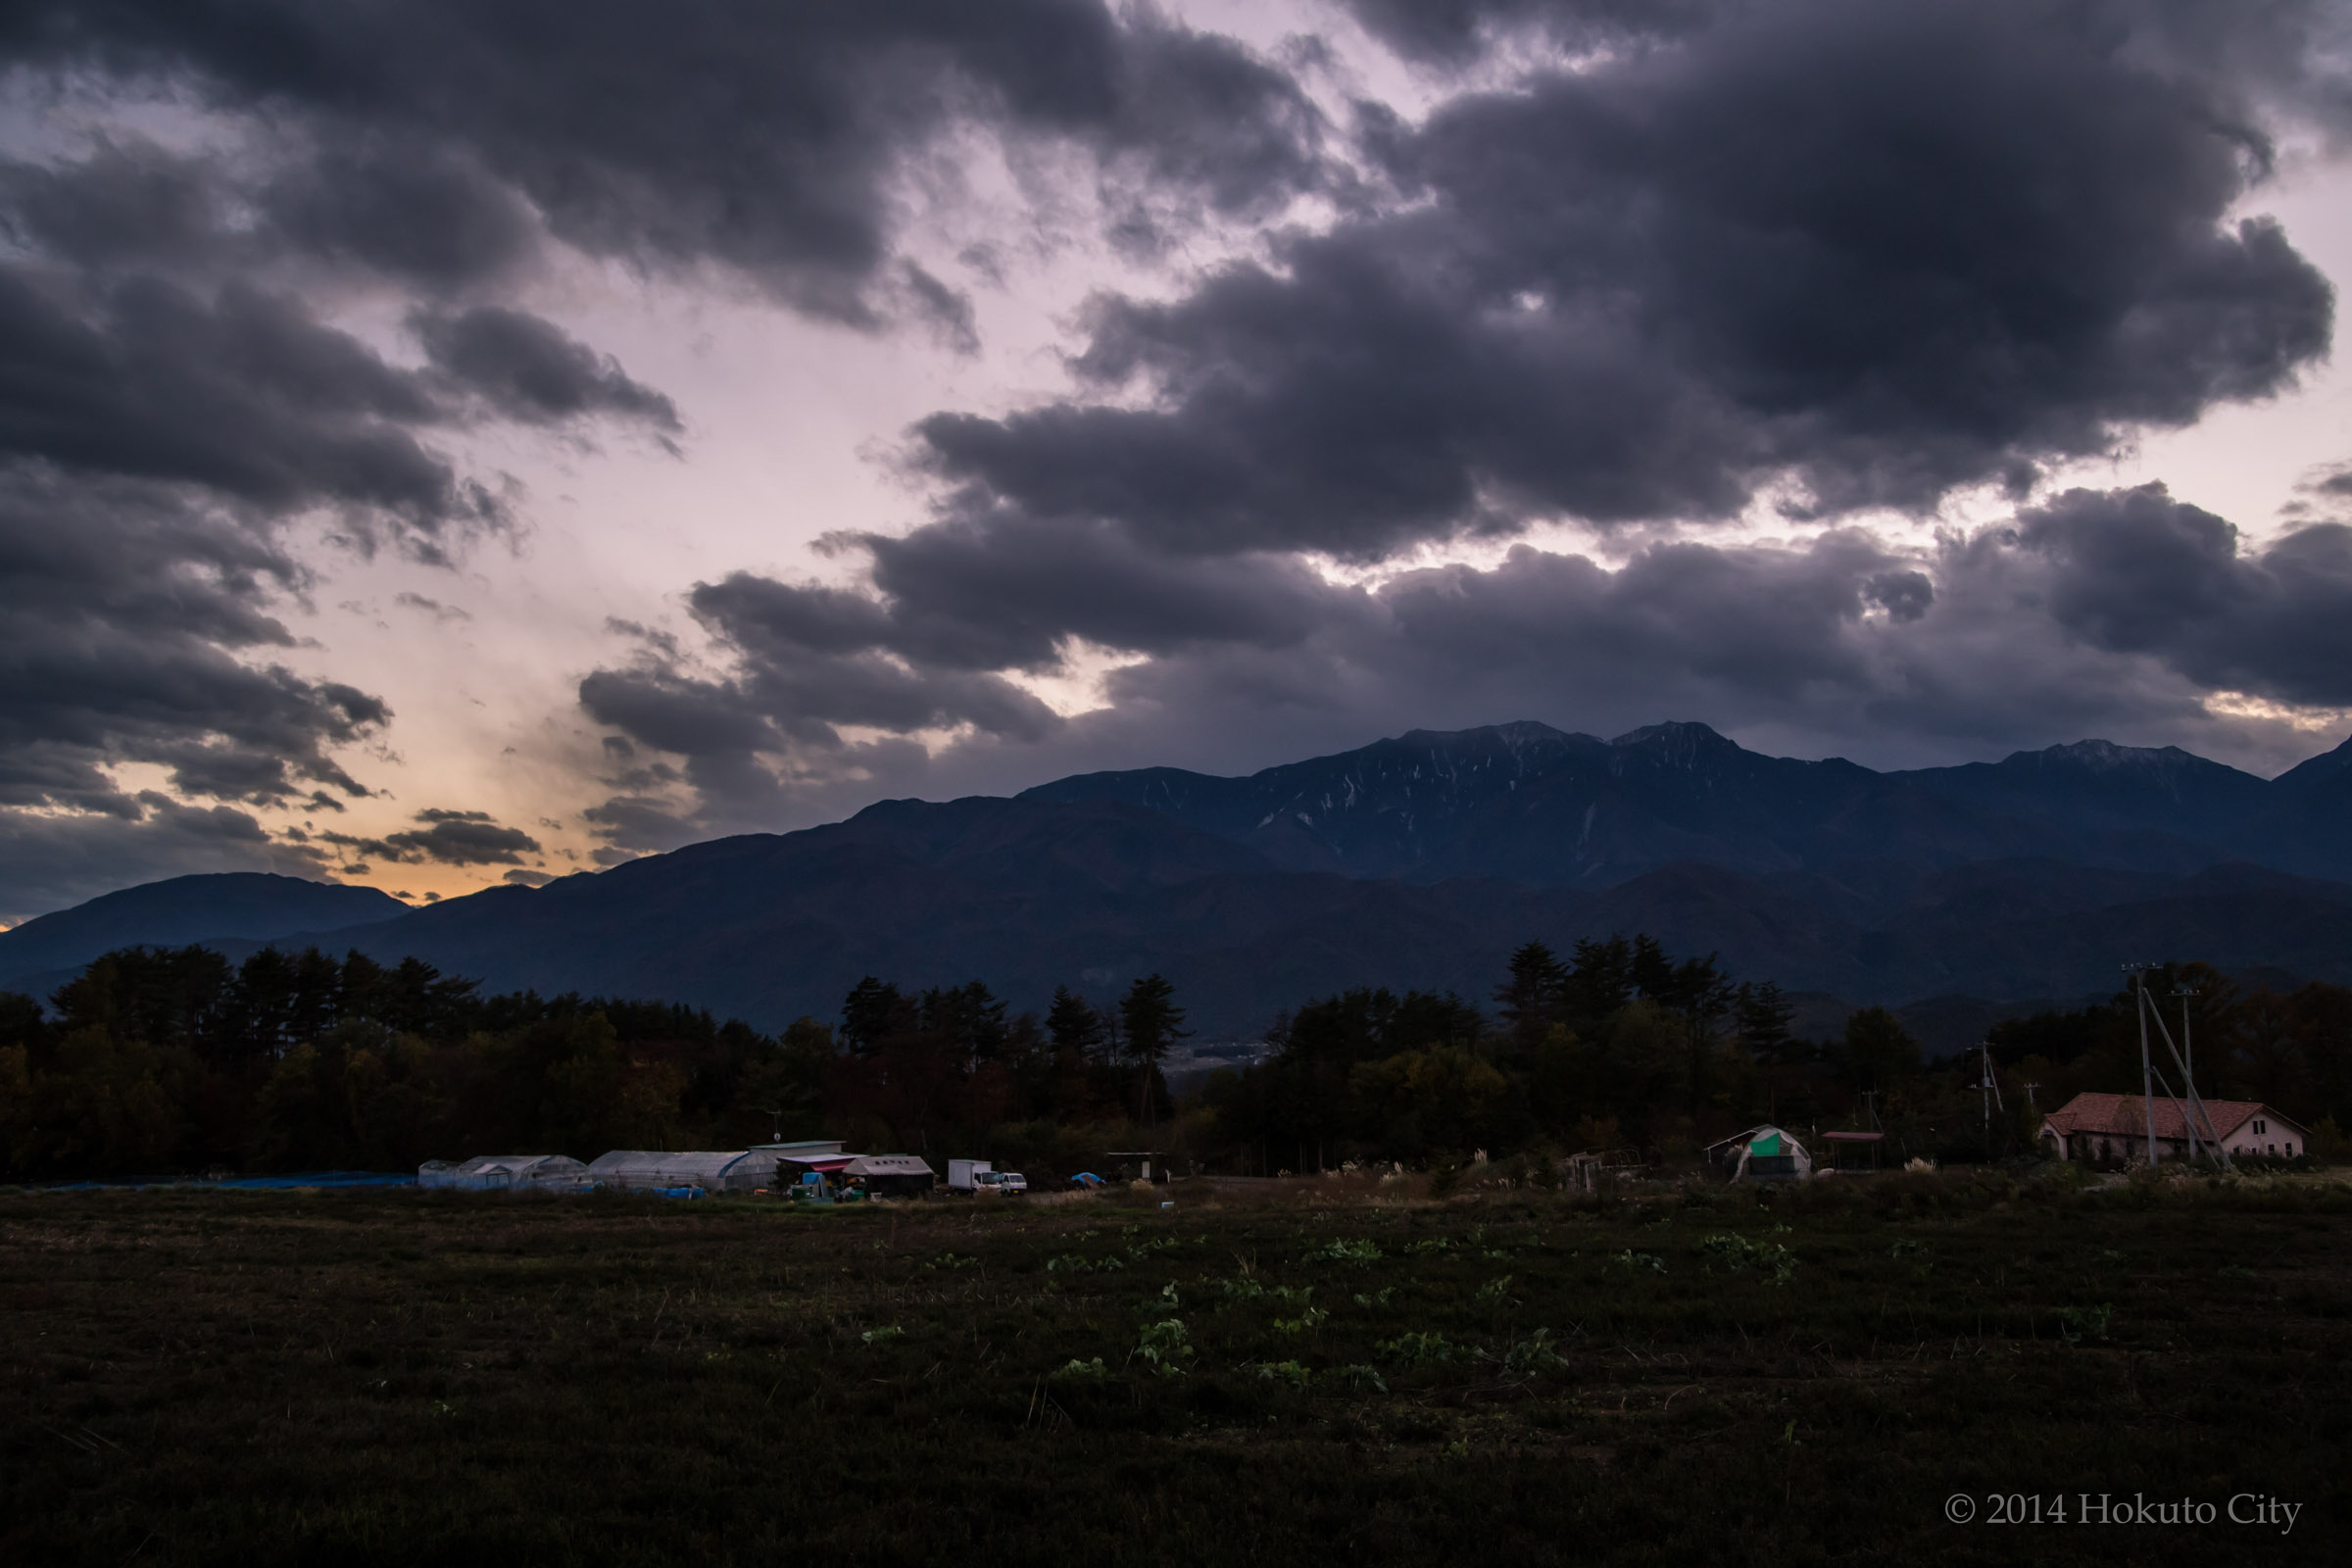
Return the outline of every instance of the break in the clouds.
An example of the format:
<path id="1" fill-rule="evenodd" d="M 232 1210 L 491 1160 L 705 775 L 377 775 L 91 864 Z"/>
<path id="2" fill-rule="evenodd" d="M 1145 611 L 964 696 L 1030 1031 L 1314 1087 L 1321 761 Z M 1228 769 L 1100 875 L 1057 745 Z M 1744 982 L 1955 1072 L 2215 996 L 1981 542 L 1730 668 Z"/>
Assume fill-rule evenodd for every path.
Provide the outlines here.
<path id="1" fill-rule="evenodd" d="M 1168 11 L 1089 0 L 595 3 L 51 0 L 0 17 L 9 143 L 0 153 L 0 915 L 201 863 L 399 864 L 534 881 L 542 854 L 616 858 L 721 829 L 794 824 L 890 793 L 1019 785 L 1083 765 L 1261 761 L 1406 728 L 1532 717 L 1602 731 L 1681 715 L 1816 750 L 1925 760 L 2107 733 L 2247 750 L 2246 712 L 2349 707 L 2345 487 L 2317 472 L 2287 520 L 2217 516 L 2151 483 L 2084 480 L 2155 435 L 2292 396 L 2328 360 L 2335 289 L 2265 198 L 2284 163 L 2333 160 L 2352 129 L 2343 19 L 2332 6 L 1822 0 L 1302 0 L 1249 44 Z M 383 594 L 421 635 L 516 637 L 469 561 L 564 548 L 549 494 L 499 465 L 542 448 L 565 486 L 676 497 L 628 521 L 647 564 L 577 616 L 616 627 L 606 658 L 563 672 L 577 703 L 534 717 L 536 800 L 419 814 L 396 798 L 457 799 L 403 743 L 404 707 L 526 701 L 501 692 L 410 696 L 293 629 L 325 582 L 390 558 L 448 575 Z M 743 490 L 702 488 L 697 411 L 761 394 L 619 349 L 585 275 L 711 313 L 823 323 L 848 360 L 964 390 L 862 436 L 897 486 L 873 512 L 775 519 L 778 547 L 719 560 L 694 547 Z M 1059 314 L 1054 357 L 992 358 L 991 319 Z M 792 364 L 777 382 L 821 398 L 828 366 Z"/>

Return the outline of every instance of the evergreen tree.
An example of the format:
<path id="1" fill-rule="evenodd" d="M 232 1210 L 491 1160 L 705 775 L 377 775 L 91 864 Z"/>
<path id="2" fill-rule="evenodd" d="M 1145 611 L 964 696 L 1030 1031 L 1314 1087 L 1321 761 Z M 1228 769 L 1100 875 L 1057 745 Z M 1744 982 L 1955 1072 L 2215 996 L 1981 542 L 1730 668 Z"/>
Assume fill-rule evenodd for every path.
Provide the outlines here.
<path id="1" fill-rule="evenodd" d="M 896 987 L 867 974 L 850 992 L 843 1003 L 841 1035 L 854 1055 L 872 1056 L 888 1037 L 897 1031 L 906 1001 Z"/>
<path id="2" fill-rule="evenodd" d="M 1511 955 L 1508 980 L 1494 995 L 1515 1045 L 1523 1052 L 1531 1050 L 1541 1043 L 1551 1024 L 1561 1016 L 1569 975 L 1552 950 L 1539 942 L 1530 941 Z"/>
<path id="3" fill-rule="evenodd" d="M 1792 1041 L 1789 1026 L 1795 1012 L 1774 981 L 1757 984 L 1742 982 L 1735 993 L 1733 1004 L 1741 1044 L 1760 1062 L 1777 1065 Z"/>
<path id="4" fill-rule="evenodd" d="M 1128 1057 L 1138 1065 L 1146 1124 L 1155 1125 L 1156 1085 L 1160 1061 L 1177 1041 L 1190 1037 L 1191 1032 L 1182 1028 L 1186 1012 L 1175 1005 L 1173 984 L 1156 972 L 1136 980 L 1118 1005 Z"/>
<path id="5" fill-rule="evenodd" d="M 1106 1021 L 1084 996 L 1073 992 L 1065 985 L 1056 987 L 1045 1020 L 1046 1033 L 1056 1053 L 1071 1053 L 1083 1060 L 1099 1060 L 1102 1056 L 1108 1034 Z"/>

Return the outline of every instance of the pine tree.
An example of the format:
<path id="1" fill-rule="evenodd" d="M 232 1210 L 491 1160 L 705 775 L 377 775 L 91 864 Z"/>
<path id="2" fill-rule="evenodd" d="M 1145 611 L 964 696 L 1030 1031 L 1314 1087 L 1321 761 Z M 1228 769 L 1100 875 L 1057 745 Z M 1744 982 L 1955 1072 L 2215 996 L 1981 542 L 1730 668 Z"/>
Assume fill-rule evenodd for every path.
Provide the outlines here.
<path id="1" fill-rule="evenodd" d="M 1177 1041 L 1190 1037 L 1192 1032 L 1181 1028 L 1186 1013 L 1173 1003 L 1174 987 L 1156 972 L 1136 980 L 1118 1005 L 1129 1058 L 1138 1064 L 1146 1124 L 1155 1124 L 1155 1096 L 1153 1091 L 1160 1060 Z"/>

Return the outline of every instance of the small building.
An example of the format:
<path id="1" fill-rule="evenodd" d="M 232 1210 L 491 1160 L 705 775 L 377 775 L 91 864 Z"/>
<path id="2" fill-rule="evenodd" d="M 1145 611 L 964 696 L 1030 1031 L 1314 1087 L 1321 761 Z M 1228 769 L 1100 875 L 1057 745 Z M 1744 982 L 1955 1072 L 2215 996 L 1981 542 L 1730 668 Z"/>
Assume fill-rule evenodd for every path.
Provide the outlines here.
<path id="1" fill-rule="evenodd" d="M 936 1185 L 937 1174 L 920 1156 L 894 1153 L 857 1156 L 840 1167 L 840 1179 L 860 1185 L 870 1198 L 916 1198 L 928 1196 Z"/>
<path id="2" fill-rule="evenodd" d="M 576 1191 L 587 1185 L 587 1166 L 568 1156 L 554 1154 L 481 1155 L 458 1162 L 427 1161 L 418 1167 L 417 1184 L 421 1188 L 483 1191 L 513 1190 Z"/>
<path id="3" fill-rule="evenodd" d="M 1790 1181 L 1810 1178 L 1813 1171 L 1813 1159 L 1800 1142 L 1787 1130 L 1771 1124 L 1763 1124 L 1708 1147 L 1703 1152 L 1710 1166 L 1727 1174 L 1728 1181 Z"/>
<path id="4" fill-rule="evenodd" d="M 1880 1131 L 1866 1130 L 1833 1130 L 1818 1135 L 1825 1145 L 1831 1170 L 1838 1172 L 1866 1172 L 1879 1170 L 1886 1134 Z"/>
<path id="5" fill-rule="evenodd" d="M 2108 1163 L 2147 1158 L 2150 1102 L 2137 1095 L 2082 1093 L 2046 1116 L 2038 1138 L 2043 1149 L 2059 1157 Z M 2309 1153 L 2309 1134 L 2301 1125 L 2260 1102 L 2201 1100 L 2194 1132 L 2201 1152 L 2218 1146 L 2236 1157 L 2295 1157 Z M 2152 1101 L 2156 1150 L 2160 1160 L 2190 1158 L 2189 1124 L 2184 1103 L 2163 1096 Z"/>
<path id="6" fill-rule="evenodd" d="M 674 1152 L 610 1151 L 587 1166 L 584 1175 L 592 1185 L 621 1190 L 673 1192 L 688 1188 L 710 1194 L 752 1192 L 770 1187 L 778 1173 L 778 1155 L 769 1150 L 748 1150 L 728 1152 Z"/>
<path id="7" fill-rule="evenodd" d="M 823 1147 L 808 1146 L 789 1148 L 778 1155 L 776 1182 L 773 1190 L 799 1198 L 831 1200 L 840 1189 L 843 1171 L 860 1157 L 842 1152 L 838 1142 Z"/>

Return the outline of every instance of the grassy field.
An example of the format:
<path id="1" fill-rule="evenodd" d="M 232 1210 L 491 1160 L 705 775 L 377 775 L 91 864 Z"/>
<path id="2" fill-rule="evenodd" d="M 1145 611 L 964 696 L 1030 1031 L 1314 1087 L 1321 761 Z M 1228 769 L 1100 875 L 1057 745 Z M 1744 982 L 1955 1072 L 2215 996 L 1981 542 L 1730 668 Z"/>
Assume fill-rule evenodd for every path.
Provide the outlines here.
<path id="1" fill-rule="evenodd" d="M 1454 1197 L 1301 1180 L 1248 1192 L 1185 1186 L 1059 1206 L 947 1201 L 808 1213 L 764 1200 L 538 1200 L 457 1194 L 119 1192 L 0 1195 L 0 1384 L 7 1411 L 0 1556 L 10 1562 L 400 1563 L 495 1557 L 511 1564 L 1462 1562 L 2138 1562 L 2347 1560 L 2346 1441 L 2352 1389 L 2352 1191 L 2320 1179 L 2077 1191 L 2057 1183 L 1905 1176 L 1793 1192 L 1668 1192 L 1605 1204 L 1530 1192 Z M 2216 1505 L 2214 1524 L 2077 1523 L 2081 1494 Z M 2067 1524 L 1992 1525 L 1997 1494 L 2067 1499 Z M 2231 1496 L 2299 1503 L 2295 1522 L 2229 1523 Z M 1955 1493 L 1978 1517 L 1947 1521 Z"/>

